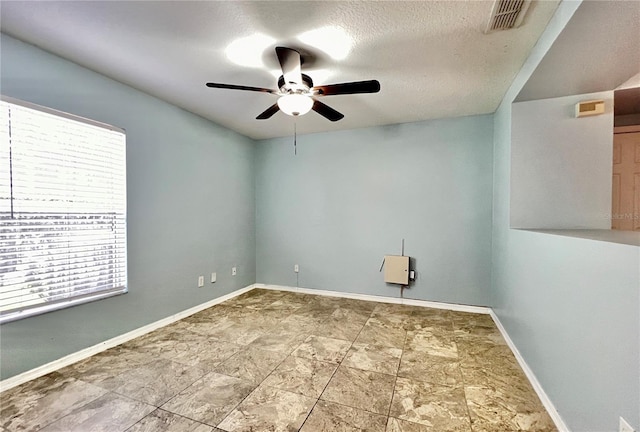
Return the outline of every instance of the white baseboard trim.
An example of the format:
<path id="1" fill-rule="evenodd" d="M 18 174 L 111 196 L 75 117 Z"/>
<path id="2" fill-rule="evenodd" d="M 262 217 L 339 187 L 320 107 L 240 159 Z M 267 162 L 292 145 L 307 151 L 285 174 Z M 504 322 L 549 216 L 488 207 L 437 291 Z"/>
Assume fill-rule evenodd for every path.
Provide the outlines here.
<path id="1" fill-rule="evenodd" d="M 544 390 L 537 378 L 520 353 L 508 334 L 506 330 L 493 310 L 491 310 L 490 314 L 495 323 L 502 335 L 534 389 L 556 426 L 559 432 L 570 432 L 570 430 L 565 423 L 556 409 L 553 403 Z"/>
<path id="2" fill-rule="evenodd" d="M 504 338 L 547 411 L 554 422 L 559 432 L 571 432 L 560 416 L 552 402 L 537 379 L 535 375 L 521 355 L 500 321 L 497 316 L 491 308 L 485 307 L 453 304 L 438 302 L 388 297 L 353 293 L 285 286 L 261 284 L 257 283 L 254 288 L 258 288 L 286 291 L 325 296 L 346 298 L 378 302 L 391 303 L 433 308 L 490 315 Z"/>
<path id="3" fill-rule="evenodd" d="M 295 292 L 307 294 L 336 297 L 378 302 L 401 304 L 415 306 L 442 309 L 464 312 L 486 314 L 490 314 L 490 308 L 486 307 L 455 304 L 422 300 L 389 297 L 373 295 L 343 292 L 315 289 L 275 285 L 264 284 L 256 283 L 255 288 Z"/>
<path id="4" fill-rule="evenodd" d="M 4 380 L 0 381 L 0 393 L 29 381 L 45 375 L 111 348 L 187 317 L 208 308 L 242 294 L 255 288 L 254 284 L 185 310 L 152 323 L 115 337 L 48 363 Z"/>
<path id="5" fill-rule="evenodd" d="M 400 304 L 482 314 L 490 314 L 495 323 L 555 424 L 559 432 L 571 432 L 568 428 L 534 374 L 519 352 L 497 316 L 491 308 L 478 306 L 462 305 L 438 302 L 342 292 L 256 283 L 167 317 L 160 320 L 58 359 L 10 378 L 0 381 L 0 393 L 74 363 L 170 324 L 256 288 L 304 293 L 308 294 L 361 300 L 377 302 Z"/>

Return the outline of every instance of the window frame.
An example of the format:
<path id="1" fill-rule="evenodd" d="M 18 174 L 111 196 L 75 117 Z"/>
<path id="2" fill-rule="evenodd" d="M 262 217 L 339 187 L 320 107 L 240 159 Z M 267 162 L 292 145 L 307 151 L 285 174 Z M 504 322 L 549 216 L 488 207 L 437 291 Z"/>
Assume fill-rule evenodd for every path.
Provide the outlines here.
<path id="1" fill-rule="evenodd" d="M 128 229 L 127 218 L 128 210 L 127 187 L 127 138 L 125 129 L 55 109 L 36 104 L 0 94 L 1 101 L 62 118 L 123 134 L 124 148 L 123 172 L 124 188 L 123 192 L 124 206 L 124 259 L 124 282 L 123 286 L 75 296 L 50 303 L 42 303 L 0 313 L 0 324 L 50 312 L 123 294 L 128 293 Z"/>

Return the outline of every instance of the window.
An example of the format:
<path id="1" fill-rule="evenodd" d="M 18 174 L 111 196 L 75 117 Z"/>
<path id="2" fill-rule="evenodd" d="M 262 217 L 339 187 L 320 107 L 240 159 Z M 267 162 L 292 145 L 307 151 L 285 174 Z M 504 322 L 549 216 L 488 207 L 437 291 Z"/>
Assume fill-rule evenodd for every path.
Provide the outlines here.
<path id="1" fill-rule="evenodd" d="M 126 292 L 126 143 L 124 131 L 106 125 L 12 99 L 3 96 L 0 105 L 0 323 Z"/>

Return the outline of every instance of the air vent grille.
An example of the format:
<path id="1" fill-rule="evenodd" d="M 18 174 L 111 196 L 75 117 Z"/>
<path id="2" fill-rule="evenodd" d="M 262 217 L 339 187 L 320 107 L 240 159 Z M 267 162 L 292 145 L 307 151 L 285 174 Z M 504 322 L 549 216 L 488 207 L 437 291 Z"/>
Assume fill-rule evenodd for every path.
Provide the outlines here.
<path id="1" fill-rule="evenodd" d="M 486 33 L 497 30 L 504 30 L 518 27 L 522 22 L 528 8 L 532 0 L 496 0 L 492 9 L 492 13 L 486 31 Z"/>

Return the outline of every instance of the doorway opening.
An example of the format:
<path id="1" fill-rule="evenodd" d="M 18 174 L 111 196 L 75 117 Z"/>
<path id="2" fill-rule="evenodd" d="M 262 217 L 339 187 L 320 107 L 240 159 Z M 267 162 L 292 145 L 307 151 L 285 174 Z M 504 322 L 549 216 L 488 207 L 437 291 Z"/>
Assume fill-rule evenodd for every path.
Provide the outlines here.
<path id="1" fill-rule="evenodd" d="M 640 231 L 640 87 L 614 91 L 614 128 L 613 153 L 612 201 L 611 228 L 616 230 L 635 231 Z"/>

